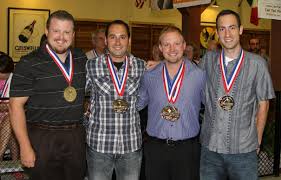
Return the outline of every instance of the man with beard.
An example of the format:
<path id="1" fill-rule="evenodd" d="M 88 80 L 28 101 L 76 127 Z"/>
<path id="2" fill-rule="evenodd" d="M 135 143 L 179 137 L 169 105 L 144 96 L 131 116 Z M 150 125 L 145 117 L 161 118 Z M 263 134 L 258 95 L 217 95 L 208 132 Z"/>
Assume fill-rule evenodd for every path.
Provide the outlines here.
<path id="1" fill-rule="evenodd" d="M 10 115 L 12 126 L 20 146 L 21 162 L 26 168 L 31 180 L 83 180 L 85 169 L 85 133 L 82 125 L 84 92 L 85 82 L 85 68 L 86 56 L 79 50 L 70 48 L 74 37 L 74 17 L 66 11 L 60 10 L 51 14 L 47 22 L 45 32 L 48 40 L 40 46 L 40 48 L 21 58 L 20 62 L 16 66 L 15 72 L 12 80 L 10 96 Z"/>
<path id="2" fill-rule="evenodd" d="M 105 34 L 106 36 L 106 42 L 108 49 L 108 53 L 101 56 L 94 60 L 88 60 L 86 67 L 86 91 L 90 91 L 90 100 L 91 104 L 89 120 L 87 130 L 87 159 L 89 176 L 89 180 L 111 180 L 113 170 L 115 169 L 117 179 L 128 180 L 139 180 L 142 155 L 141 146 L 142 142 L 141 137 L 140 118 L 138 112 L 135 107 L 135 103 L 138 95 L 138 90 L 140 78 L 144 71 L 145 67 L 144 61 L 128 53 L 128 49 L 131 41 L 130 36 L 129 26 L 121 20 L 115 20 L 108 24 Z"/>
<path id="3" fill-rule="evenodd" d="M 249 41 L 249 48 L 250 46 L 249 51 L 253 53 L 260 54 L 260 40 L 257 38 L 251 38 Z"/>
<path id="4" fill-rule="evenodd" d="M 261 47 L 260 40 L 257 38 L 251 38 L 249 41 L 249 48 L 250 46 L 249 50 L 250 52 L 255 53 L 261 56 L 268 62 L 269 60 L 269 58 L 267 54 L 266 53 L 266 49 Z"/>
<path id="5" fill-rule="evenodd" d="M 261 57 L 255 54 L 243 50 L 240 43 L 240 36 L 243 31 L 239 15 L 235 12 L 231 10 L 223 10 L 218 15 L 216 19 L 216 30 L 221 44 L 223 48 L 221 52 L 211 51 L 206 54 L 199 65 L 205 70 L 206 74 L 205 105 L 205 114 L 201 131 L 201 140 L 202 146 L 200 168 L 200 180 L 226 180 L 227 176 L 231 180 L 254 180 L 258 179 L 257 155 L 261 143 L 269 106 L 269 100 L 275 97 L 274 91 L 271 79 L 265 60 Z"/>

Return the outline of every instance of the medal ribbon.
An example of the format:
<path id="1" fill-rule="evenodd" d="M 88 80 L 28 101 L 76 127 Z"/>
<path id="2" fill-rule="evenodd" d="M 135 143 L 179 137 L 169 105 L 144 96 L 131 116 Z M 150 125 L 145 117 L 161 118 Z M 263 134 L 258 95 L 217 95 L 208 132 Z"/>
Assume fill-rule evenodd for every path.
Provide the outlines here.
<path id="1" fill-rule="evenodd" d="M 69 57 L 70 59 L 69 68 L 67 69 L 59 58 L 54 51 L 52 51 L 48 45 L 49 44 L 46 44 L 46 48 L 48 53 L 59 68 L 62 73 L 64 76 L 69 85 L 70 86 L 71 86 L 72 78 L 73 78 L 74 68 L 73 63 L 73 59 L 71 51 L 69 51 Z"/>
<path id="2" fill-rule="evenodd" d="M 224 51 L 222 50 L 220 57 L 220 66 L 224 88 L 227 94 L 230 91 L 235 81 L 239 74 L 241 67 L 242 64 L 244 60 L 244 52 L 241 48 L 240 56 L 239 54 L 239 59 L 236 63 L 233 70 L 230 75 L 228 79 L 227 76 L 227 69 L 225 64 L 225 60 Z"/>
<path id="3" fill-rule="evenodd" d="M 99 57 L 99 56 L 95 49 L 93 49 L 93 54 L 94 52 L 95 57 Z"/>
<path id="4" fill-rule="evenodd" d="M 175 103 L 177 99 L 180 92 L 180 89 L 182 85 L 182 83 L 184 76 L 185 70 L 185 66 L 184 62 L 183 62 L 180 67 L 175 77 L 173 82 L 172 83 L 169 77 L 168 71 L 165 64 L 163 67 L 162 76 L 163 77 L 164 87 L 169 103 Z"/>
<path id="5" fill-rule="evenodd" d="M 114 65 L 112 61 L 108 55 L 106 61 L 110 72 L 111 78 L 113 82 L 115 88 L 119 96 L 123 96 L 127 79 L 128 75 L 128 60 L 127 55 L 124 62 L 125 64 L 125 69 L 122 75 L 121 80 L 119 79 L 118 75 L 115 70 Z"/>

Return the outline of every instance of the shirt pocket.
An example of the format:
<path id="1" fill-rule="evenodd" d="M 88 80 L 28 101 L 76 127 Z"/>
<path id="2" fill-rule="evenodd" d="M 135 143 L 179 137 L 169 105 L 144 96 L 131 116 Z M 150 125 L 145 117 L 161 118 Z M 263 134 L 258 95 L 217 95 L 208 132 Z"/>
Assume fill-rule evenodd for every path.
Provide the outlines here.
<path id="1" fill-rule="evenodd" d="M 96 91 L 99 96 L 102 96 L 109 95 L 114 88 L 115 87 L 111 86 L 112 82 L 111 84 L 111 78 L 108 76 L 104 76 L 94 79 L 96 86 Z"/>
<path id="2" fill-rule="evenodd" d="M 127 82 L 127 93 L 129 96 L 133 95 L 137 95 L 138 94 L 138 90 L 140 81 L 140 77 L 128 77 Z"/>
<path id="3" fill-rule="evenodd" d="M 246 83 L 244 83 L 241 89 L 243 91 L 241 92 L 243 96 L 245 101 L 248 102 L 256 98 L 255 91 L 256 89 L 255 84 L 254 84 L 250 82 Z"/>

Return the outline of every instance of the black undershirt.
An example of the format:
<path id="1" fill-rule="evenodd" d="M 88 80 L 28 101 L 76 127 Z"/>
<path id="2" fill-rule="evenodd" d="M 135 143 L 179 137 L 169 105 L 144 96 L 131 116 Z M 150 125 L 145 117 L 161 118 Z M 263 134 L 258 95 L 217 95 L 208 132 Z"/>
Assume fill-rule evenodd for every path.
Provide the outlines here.
<path id="1" fill-rule="evenodd" d="M 113 63 L 116 68 L 117 66 L 118 72 L 123 64 L 123 61 L 121 62 L 113 62 Z"/>

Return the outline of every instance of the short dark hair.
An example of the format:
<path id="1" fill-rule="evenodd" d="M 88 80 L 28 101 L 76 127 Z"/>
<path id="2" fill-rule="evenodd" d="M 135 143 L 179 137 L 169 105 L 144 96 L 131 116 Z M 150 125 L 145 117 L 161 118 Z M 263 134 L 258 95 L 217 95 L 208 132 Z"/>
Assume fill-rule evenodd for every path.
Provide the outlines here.
<path id="1" fill-rule="evenodd" d="M 130 29 L 128 24 L 121 20 L 115 20 L 111 22 L 107 25 L 105 32 L 105 36 L 108 37 L 108 33 L 109 29 L 112 25 L 123 25 L 125 28 L 127 32 L 128 37 L 130 38 Z"/>
<path id="2" fill-rule="evenodd" d="M 53 12 L 48 19 L 46 24 L 46 28 L 49 29 L 51 21 L 51 20 L 55 18 L 61 20 L 65 20 L 72 21 L 73 25 L 73 29 L 74 31 L 75 22 L 74 18 L 71 14 L 64 10 L 59 10 L 54 12 Z"/>
<path id="3" fill-rule="evenodd" d="M 12 73 L 14 69 L 14 64 L 12 58 L 5 53 L 0 51 L 0 73 Z"/>
<path id="4" fill-rule="evenodd" d="M 234 15 L 237 21 L 239 29 L 241 25 L 241 20 L 239 14 L 231 10 L 227 9 L 225 10 L 223 10 L 217 15 L 216 20 L 216 26 L 217 30 L 219 28 L 218 25 L 218 21 L 221 16 L 230 15 Z"/>
<path id="5" fill-rule="evenodd" d="M 40 46 L 41 46 L 47 41 L 47 37 L 46 34 L 43 34 L 41 37 L 40 42 Z"/>
<path id="6" fill-rule="evenodd" d="M 249 39 L 249 43 L 250 45 L 250 41 L 255 39 L 256 41 L 257 39 L 260 44 L 260 39 L 256 37 L 253 37 Z"/>

